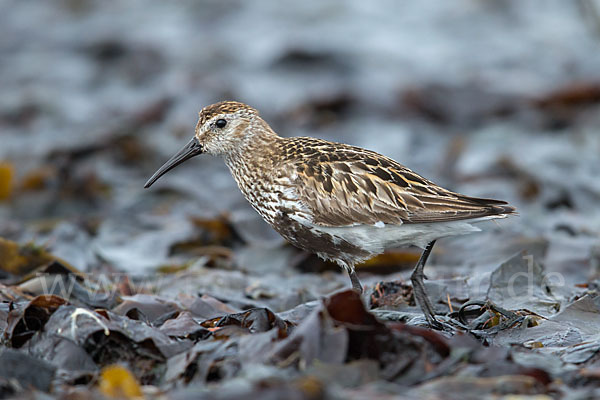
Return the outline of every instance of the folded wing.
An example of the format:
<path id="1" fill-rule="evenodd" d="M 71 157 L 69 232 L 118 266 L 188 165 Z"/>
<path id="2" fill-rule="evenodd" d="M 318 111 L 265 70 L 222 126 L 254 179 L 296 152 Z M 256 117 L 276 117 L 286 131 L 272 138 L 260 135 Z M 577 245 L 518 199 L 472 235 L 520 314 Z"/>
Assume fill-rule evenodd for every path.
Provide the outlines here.
<path id="1" fill-rule="evenodd" d="M 465 196 L 442 188 L 438 186 L 391 159 L 374 152 L 346 145 L 341 147 L 337 143 L 334 148 L 330 142 L 311 139 L 310 146 L 299 146 L 296 150 L 308 147 L 310 151 L 290 165 L 295 171 L 290 171 L 295 178 L 294 185 L 300 201 L 312 214 L 314 223 L 325 226 L 344 226 L 360 224 L 402 224 L 442 222 L 498 216 L 514 213 L 515 209 L 503 201 Z M 306 141 L 310 138 L 298 138 Z"/>

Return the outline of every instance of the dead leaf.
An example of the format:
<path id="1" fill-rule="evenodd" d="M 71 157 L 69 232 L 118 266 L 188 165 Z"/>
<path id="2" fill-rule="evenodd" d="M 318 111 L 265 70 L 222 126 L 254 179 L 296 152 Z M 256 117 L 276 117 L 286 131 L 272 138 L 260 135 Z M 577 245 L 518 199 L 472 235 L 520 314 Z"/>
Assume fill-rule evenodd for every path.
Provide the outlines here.
<path id="1" fill-rule="evenodd" d="M 413 267 L 419 259 L 420 253 L 408 250 L 391 250 L 367 260 L 362 263 L 356 265 L 356 268 L 362 270 L 368 270 L 369 272 L 382 274 L 389 273 L 394 273 L 400 270 Z"/>
<path id="2" fill-rule="evenodd" d="M 51 295 L 43 295 L 35 298 L 21 308 L 13 310 L 9 313 L 7 320 L 7 328 L 5 332 L 5 336 L 11 346 L 15 348 L 21 347 L 37 332 L 41 330 L 55 311 L 61 306 L 67 304 L 67 301 L 60 297 Z"/>
<path id="3" fill-rule="evenodd" d="M 143 398 L 141 387 L 129 370 L 122 366 L 116 365 L 104 367 L 100 375 L 99 388 L 100 390 L 105 396 L 114 398 L 137 399 Z"/>
<path id="4" fill-rule="evenodd" d="M 13 183 L 14 169 L 11 163 L 4 162 L 0 162 L 0 201 L 8 200 L 12 194 L 13 188 Z"/>
<path id="5" fill-rule="evenodd" d="M 54 167 L 50 165 L 45 165 L 45 166 L 32 170 L 26 173 L 21 180 L 19 187 L 20 191 L 38 191 L 46 188 L 48 184 L 49 180 L 56 177 L 56 171 Z"/>
<path id="6" fill-rule="evenodd" d="M 54 367 L 43 361 L 32 357 L 29 355 L 10 349 L 4 349 L 0 354 L 0 378 L 15 380 L 23 388 L 33 387 L 39 390 L 46 392 L 51 391 L 51 384 L 56 371 Z"/>
<path id="7" fill-rule="evenodd" d="M 30 242 L 22 245 L 0 237 L 0 269 L 16 276 L 24 276 L 39 267 L 51 267 L 53 262 L 57 262 L 72 272 L 77 271 L 74 267 L 70 266 L 67 262 L 53 255 L 42 247 Z"/>

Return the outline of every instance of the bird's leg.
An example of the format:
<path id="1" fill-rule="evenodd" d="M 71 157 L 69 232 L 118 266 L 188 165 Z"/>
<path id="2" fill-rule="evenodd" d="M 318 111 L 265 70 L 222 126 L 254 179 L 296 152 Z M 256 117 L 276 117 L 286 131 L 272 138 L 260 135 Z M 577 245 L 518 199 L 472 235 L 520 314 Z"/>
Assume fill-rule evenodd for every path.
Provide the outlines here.
<path id="1" fill-rule="evenodd" d="M 425 264 L 435 243 L 435 239 L 426 246 L 411 275 L 411 280 L 413 287 L 414 296 L 417 303 L 423 312 L 428 322 L 432 327 L 441 328 L 441 324 L 435 319 L 433 307 L 429 299 L 425 290 L 424 281 L 426 278 L 423 271 Z"/>
<path id="2" fill-rule="evenodd" d="M 358 277 L 356 273 L 353 265 L 350 265 L 347 269 L 350 280 L 351 280 L 353 289 L 360 294 L 362 294 L 363 290 L 362 286 Z"/>

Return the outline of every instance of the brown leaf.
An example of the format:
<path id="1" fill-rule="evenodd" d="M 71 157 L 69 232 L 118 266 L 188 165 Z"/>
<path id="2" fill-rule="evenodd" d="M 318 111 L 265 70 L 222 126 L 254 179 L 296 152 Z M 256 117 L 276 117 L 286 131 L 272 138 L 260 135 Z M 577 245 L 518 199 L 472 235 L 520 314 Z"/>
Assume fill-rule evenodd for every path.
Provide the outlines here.
<path id="1" fill-rule="evenodd" d="M 420 256 L 418 252 L 407 250 L 401 250 L 395 249 L 387 251 L 384 253 L 371 258 L 357 265 L 356 268 L 360 270 L 367 270 L 372 273 L 378 273 L 382 274 L 389 273 L 394 273 L 401 269 L 410 268 L 416 264 Z"/>
<path id="2" fill-rule="evenodd" d="M 23 346 L 36 332 L 41 330 L 54 312 L 62 305 L 68 304 L 66 300 L 60 297 L 52 295 L 42 295 L 35 298 L 22 308 L 12 310 L 9 314 L 7 320 L 7 328 L 5 332 L 5 336 L 11 346 L 17 348 Z"/>
<path id="3" fill-rule="evenodd" d="M 533 104 L 540 108 L 556 108 L 575 107 L 587 104 L 591 104 L 600 102 L 600 83 L 592 82 L 576 82 L 551 92 L 540 98 L 533 100 Z"/>
<path id="4" fill-rule="evenodd" d="M 278 327 L 280 337 L 287 337 L 289 328 L 293 325 L 289 322 L 281 319 L 267 308 L 255 308 L 247 311 L 235 314 L 231 314 L 203 321 L 201 325 L 206 328 L 226 327 L 231 326 L 242 328 L 239 330 L 233 330 L 229 332 L 251 333 L 265 332 Z M 219 334 L 223 334 L 221 330 Z"/>
<path id="5" fill-rule="evenodd" d="M 13 189 L 13 182 L 14 170 L 12 165 L 8 163 L 4 162 L 0 162 L 0 201 L 7 200 L 11 196 Z"/>
<path id="6" fill-rule="evenodd" d="M 41 272 L 46 272 L 45 267 L 52 267 L 53 263 L 57 262 L 65 268 L 73 272 L 78 271 L 65 261 L 53 255 L 43 248 L 32 243 L 28 243 L 21 245 L 13 241 L 11 241 L 0 237 L 0 269 L 17 276 L 24 276 L 39 267 L 42 267 Z"/>

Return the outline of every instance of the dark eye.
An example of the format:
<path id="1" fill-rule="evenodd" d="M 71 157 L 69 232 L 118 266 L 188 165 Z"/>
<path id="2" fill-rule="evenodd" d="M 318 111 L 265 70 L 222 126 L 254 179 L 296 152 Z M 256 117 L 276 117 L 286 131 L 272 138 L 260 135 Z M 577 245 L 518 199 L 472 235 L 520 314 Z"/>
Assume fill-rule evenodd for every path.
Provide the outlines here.
<path id="1" fill-rule="evenodd" d="M 219 128 L 224 128 L 226 126 L 227 122 L 225 119 L 218 119 L 216 122 L 216 126 Z"/>

